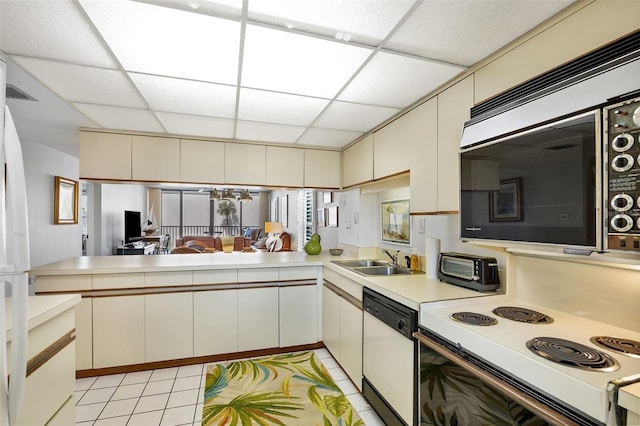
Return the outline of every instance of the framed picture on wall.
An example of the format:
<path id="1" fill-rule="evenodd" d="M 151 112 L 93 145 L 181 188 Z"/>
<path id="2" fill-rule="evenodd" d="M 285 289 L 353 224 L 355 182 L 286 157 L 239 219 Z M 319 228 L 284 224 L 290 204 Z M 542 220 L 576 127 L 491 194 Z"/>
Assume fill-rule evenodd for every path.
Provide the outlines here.
<path id="1" fill-rule="evenodd" d="M 332 202 L 332 192 L 323 192 L 323 202 L 324 204 L 328 204 Z"/>
<path id="2" fill-rule="evenodd" d="M 327 209 L 327 226 L 330 227 L 338 227 L 338 208 L 339 207 L 335 206 Z"/>
<path id="3" fill-rule="evenodd" d="M 396 200 L 394 201 L 385 201 L 381 203 L 381 209 L 382 241 L 405 244 L 410 244 L 410 217 L 409 200 Z"/>
<path id="4" fill-rule="evenodd" d="M 316 218 L 316 222 L 317 226 L 321 226 L 322 227 L 326 226 L 326 216 L 327 216 L 324 208 L 319 208 L 321 209 L 317 209 Z"/>
<path id="5" fill-rule="evenodd" d="M 78 182 L 73 180 L 55 176 L 54 199 L 54 224 L 78 224 Z"/>

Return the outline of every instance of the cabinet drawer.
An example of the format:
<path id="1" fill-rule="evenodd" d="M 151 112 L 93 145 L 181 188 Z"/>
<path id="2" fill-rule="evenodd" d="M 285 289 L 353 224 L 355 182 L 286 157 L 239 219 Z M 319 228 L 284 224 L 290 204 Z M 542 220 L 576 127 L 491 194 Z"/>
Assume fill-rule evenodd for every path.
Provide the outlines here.
<path id="1" fill-rule="evenodd" d="M 279 268 L 279 280 L 283 281 L 290 280 L 312 279 L 316 279 L 318 274 L 316 267 L 289 267 L 287 268 Z"/>
<path id="2" fill-rule="evenodd" d="M 278 268 L 253 268 L 249 269 L 238 269 L 238 282 L 244 283 L 263 282 L 269 282 L 278 281 L 279 274 L 278 272 Z"/>
<path id="3" fill-rule="evenodd" d="M 238 280 L 238 273 L 237 269 L 216 269 L 218 270 L 213 270 L 193 271 L 193 284 L 197 285 L 204 284 L 215 284 L 236 283 Z"/>
<path id="4" fill-rule="evenodd" d="M 60 276 L 37 276 L 35 285 L 36 287 L 36 293 L 58 292 L 63 291 L 88 291 L 92 289 L 92 275 L 64 275 Z"/>
<path id="5" fill-rule="evenodd" d="M 145 275 L 144 273 L 132 273 L 128 274 L 125 273 L 121 274 L 102 274 L 93 276 L 93 290 L 102 289 L 112 289 L 135 288 L 144 287 Z"/>
<path id="6" fill-rule="evenodd" d="M 190 271 L 176 271 L 172 272 L 148 272 L 144 274 L 145 287 L 152 287 L 175 286 L 191 285 L 193 281 L 192 272 Z"/>

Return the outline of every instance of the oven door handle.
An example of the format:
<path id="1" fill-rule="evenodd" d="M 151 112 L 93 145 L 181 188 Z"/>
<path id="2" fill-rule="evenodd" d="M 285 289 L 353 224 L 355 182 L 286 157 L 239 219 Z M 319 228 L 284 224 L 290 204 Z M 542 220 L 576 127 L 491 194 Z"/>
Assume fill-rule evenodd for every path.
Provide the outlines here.
<path id="1" fill-rule="evenodd" d="M 479 367 L 440 345 L 419 332 L 414 332 L 413 335 L 419 342 L 460 366 L 474 375 L 483 382 L 495 388 L 515 401 L 554 425 L 578 426 L 578 423 L 571 420 L 554 410 L 553 410 L 521 391 L 499 379 Z"/>

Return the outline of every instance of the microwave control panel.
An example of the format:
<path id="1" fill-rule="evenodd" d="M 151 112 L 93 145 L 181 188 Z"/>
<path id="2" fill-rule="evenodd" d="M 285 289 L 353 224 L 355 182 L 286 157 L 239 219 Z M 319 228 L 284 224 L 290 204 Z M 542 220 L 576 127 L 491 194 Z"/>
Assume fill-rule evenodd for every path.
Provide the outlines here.
<path id="1" fill-rule="evenodd" d="M 605 228 L 607 248 L 611 250 L 620 250 L 640 253 L 640 97 L 605 108 L 605 131 L 606 151 L 603 157 L 606 161 L 604 186 L 606 193 L 604 211 L 607 212 Z"/>

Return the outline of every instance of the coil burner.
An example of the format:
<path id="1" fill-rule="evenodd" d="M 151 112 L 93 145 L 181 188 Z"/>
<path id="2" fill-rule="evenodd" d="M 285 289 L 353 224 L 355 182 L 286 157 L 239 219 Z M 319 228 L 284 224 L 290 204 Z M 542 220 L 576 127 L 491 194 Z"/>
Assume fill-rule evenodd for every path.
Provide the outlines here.
<path id="1" fill-rule="evenodd" d="M 451 318 L 457 321 L 472 325 L 485 326 L 489 326 L 497 324 L 498 322 L 495 318 L 485 315 L 473 312 L 457 312 L 450 315 Z"/>
<path id="2" fill-rule="evenodd" d="M 493 313 L 504 318 L 520 322 L 535 324 L 549 324 L 553 322 L 552 318 L 542 313 L 521 307 L 507 306 L 503 306 L 493 309 Z"/>
<path id="3" fill-rule="evenodd" d="M 634 358 L 640 358 L 640 342 L 628 339 L 605 336 L 594 336 L 589 340 L 593 343 L 603 348 L 618 352 Z"/>
<path id="4" fill-rule="evenodd" d="M 549 360 L 566 366 L 593 371 L 611 372 L 619 369 L 619 363 L 612 357 L 593 348 L 568 340 L 550 337 L 537 337 L 530 340 L 526 343 L 527 348 L 535 354 Z"/>

